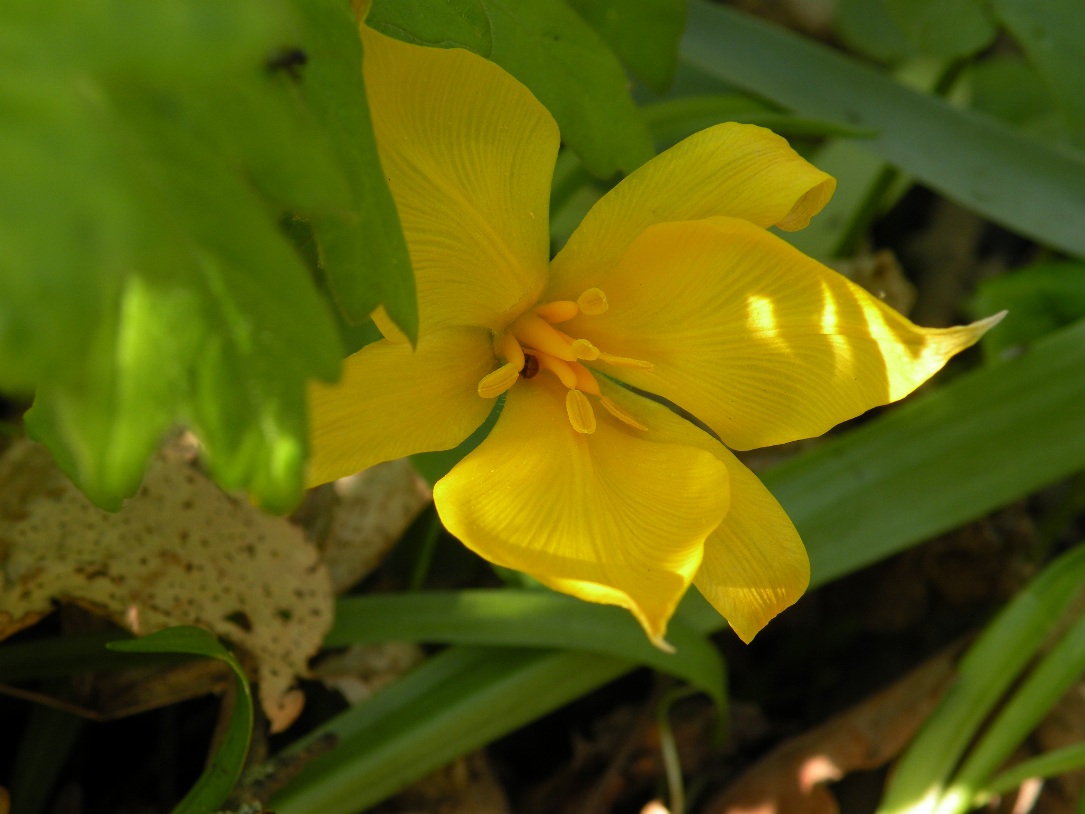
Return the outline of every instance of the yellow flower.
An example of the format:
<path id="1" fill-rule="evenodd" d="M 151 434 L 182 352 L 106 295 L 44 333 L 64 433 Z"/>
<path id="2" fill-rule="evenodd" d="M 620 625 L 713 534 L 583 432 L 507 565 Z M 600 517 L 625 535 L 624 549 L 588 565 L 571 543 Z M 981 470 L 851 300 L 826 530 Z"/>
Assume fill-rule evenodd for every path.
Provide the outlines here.
<path id="1" fill-rule="evenodd" d="M 363 26 L 366 83 L 382 162 L 404 227 L 417 280 L 421 334 L 414 350 L 380 311 L 374 316 L 385 337 L 348 358 L 339 384 L 311 388 L 311 483 L 321 483 L 406 454 L 455 447 L 482 424 L 503 392 L 507 400 L 491 434 L 434 487 L 435 506 L 449 531 L 487 560 L 528 573 L 560 592 L 629 609 L 657 645 L 691 581 L 746 642 L 806 589 L 810 567 L 801 540 L 778 502 L 730 452 L 815 436 L 871 407 L 900 399 L 936 372 L 950 356 L 975 342 L 991 322 L 942 330 L 922 329 L 766 230 L 802 228 L 830 197 L 836 182 L 794 154 L 783 139 L 762 128 L 726 123 L 696 134 L 646 164 L 602 197 L 554 260 L 549 263 L 548 198 L 559 138 L 556 122 L 527 89 L 495 65 L 466 51 L 418 47 L 387 38 Z M 715 437 L 662 404 L 666 400 L 697 418 Z"/>

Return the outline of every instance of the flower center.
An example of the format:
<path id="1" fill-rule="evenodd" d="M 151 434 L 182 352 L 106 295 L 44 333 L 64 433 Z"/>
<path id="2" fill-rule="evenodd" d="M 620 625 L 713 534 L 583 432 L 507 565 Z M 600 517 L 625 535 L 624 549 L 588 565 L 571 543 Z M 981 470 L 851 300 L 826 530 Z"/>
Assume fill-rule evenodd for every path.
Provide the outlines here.
<path id="1" fill-rule="evenodd" d="M 588 435 L 596 430 L 596 419 L 589 395 L 599 402 L 607 411 L 625 424 L 642 430 L 647 429 L 614 401 L 602 395 L 597 381 L 591 371 L 582 362 L 601 361 L 613 365 L 651 370 L 651 363 L 615 356 L 600 350 L 586 339 L 572 337 L 554 326 L 581 314 L 589 316 L 601 315 L 609 308 L 605 294 L 599 288 L 589 288 L 576 301 L 558 300 L 539 305 L 523 314 L 494 340 L 495 353 L 506 362 L 482 379 L 477 388 L 481 398 L 495 398 L 508 390 L 521 378 L 530 379 L 542 372 L 552 374 L 567 388 L 566 407 L 571 426 L 578 432 Z"/>

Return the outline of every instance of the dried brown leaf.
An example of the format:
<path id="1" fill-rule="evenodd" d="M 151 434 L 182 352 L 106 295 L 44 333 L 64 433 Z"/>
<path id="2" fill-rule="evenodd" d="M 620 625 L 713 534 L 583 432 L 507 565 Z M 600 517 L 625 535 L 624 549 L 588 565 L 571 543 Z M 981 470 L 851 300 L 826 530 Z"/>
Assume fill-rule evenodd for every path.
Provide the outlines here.
<path id="1" fill-rule="evenodd" d="M 887 763 L 899 753 L 933 709 L 954 678 L 956 657 L 960 648 L 954 648 L 929 660 L 886 689 L 822 725 L 786 742 L 741 775 L 728 789 L 705 806 L 702 814 L 837 814 L 839 806 L 826 784 L 838 781 L 851 772 L 874 769 Z"/>
<path id="2" fill-rule="evenodd" d="M 301 710 L 301 694 L 292 688 L 296 677 L 307 673 L 307 660 L 318 650 L 333 617 L 331 582 L 315 548 L 305 540 L 299 529 L 226 494 L 187 464 L 162 455 L 152 463 L 140 492 L 117 513 L 108 513 L 92 505 L 58 470 L 43 447 L 25 441 L 13 446 L 0 462 L 0 639 L 36 622 L 59 601 L 77 604 L 104 615 L 138 635 L 181 624 L 199 625 L 245 649 L 256 662 L 260 701 L 275 732 L 288 726 Z"/>

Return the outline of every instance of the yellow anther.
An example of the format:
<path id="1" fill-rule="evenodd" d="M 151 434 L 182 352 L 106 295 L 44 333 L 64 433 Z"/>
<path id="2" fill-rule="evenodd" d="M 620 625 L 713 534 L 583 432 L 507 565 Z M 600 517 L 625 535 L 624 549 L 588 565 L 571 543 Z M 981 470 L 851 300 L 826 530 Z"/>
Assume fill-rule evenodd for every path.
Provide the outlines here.
<path id="1" fill-rule="evenodd" d="M 398 326 L 391 319 L 383 305 L 381 305 L 369 315 L 384 338 L 390 342 L 400 344 L 408 342 L 408 338 Z"/>
<path id="2" fill-rule="evenodd" d="M 534 309 L 536 314 L 549 323 L 554 324 L 570 320 L 580 312 L 580 307 L 576 302 L 565 300 L 560 300 L 547 303 L 539 306 Z"/>
<path id="3" fill-rule="evenodd" d="M 598 288 L 593 287 L 586 290 L 578 297 L 577 302 L 580 309 L 585 315 L 598 315 L 608 311 L 608 304 L 607 299 L 603 291 Z"/>
<path id="4" fill-rule="evenodd" d="M 483 398 L 495 398 L 508 390 L 518 379 L 523 363 L 517 364 L 510 362 L 486 375 L 478 384 L 478 395 Z"/>
<path id="5" fill-rule="evenodd" d="M 571 424 L 576 431 L 583 434 L 592 434 L 596 429 L 596 421 L 593 409 L 587 397 L 584 393 L 574 389 L 567 392 L 566 399 L 566 409 Z"/>
<path id="6" fill-rule="evenodd" d="M 571 365 L 567 362 L 545 353 L 535 354 L 541 368 L 554 374 L 561 382 L 566 387 L 572 389 L 577 386 L 577 377 Z"/>
<path id="7" fill-rule="evenodd" d="M 579 390 L 591 395 L 600 396 L 600 390 L 598 384 L 590 370 L 582 365 L 574 362 L 569 364 L 569 367 L 573 372 L 576 378 L 575 389 Z"/>
<path id="8" fill-rule="evenodd" d="M 615 366 L 638 369 L 650 372 L 654 370 L 654 365 L 650 362 L 629 358 L 616 356 L 605 352 L 601 352 L 598 360 Z"/>
<path id="9" fill-rule="evenodd" d="M 646 431 L 647 427 L 639 422 L 626 410 L 612 400 L 602 395 L 599 400 L 603 407 L 615 417 L 624 423 L 639 430 Z"/>
<path id="10" fill-rule="evenodd" d="M 545 353 L 566 361 L 575 361 L 577 357 L 568 338 L 540 317 L 533 312 L 526 312 L 510 328 L 510 333 L 514 334 L 521 346 Z"/>
<path id="11" fill-rule="evenodd" d="M 516 366 L 518 371 L 523 368 L 525 361 L 525 356 L 522 348 L 516 338 L 510 333 L 504 333 L 496 344 L 497 353 L 509 363 Z"/>
<path id="12" fill-rule="evenodd" d="M 576 339 L 570 344 L 578 360 L 592 361 L 598 359 L 602 353 L 589 341 L 584 339 Z"/>

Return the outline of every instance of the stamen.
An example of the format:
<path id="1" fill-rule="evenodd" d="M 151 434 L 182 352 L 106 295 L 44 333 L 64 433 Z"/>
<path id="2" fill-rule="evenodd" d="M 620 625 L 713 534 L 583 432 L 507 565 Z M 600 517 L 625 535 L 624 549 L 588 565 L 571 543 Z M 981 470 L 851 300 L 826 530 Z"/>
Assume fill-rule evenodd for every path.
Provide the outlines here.
<path id="1" fill-rule="evenodd" d="M 501 356 L 509 363 L 517 366 L 518 369 L 522 369 L 525 362 L 525 356 L 522 348 L 516 338 L 510 333 L 506 332 L 498 341 L 496 347 L 497 352 Z"/>
<path id="2" fill-rule="evenodd" d="M 508 390 L 518 379 L 522 365 L 517 365 L 510 362 L 488 374 L 478 384 L 478 395 L 483 398 L 495 398 Z"/>
<path id="3" fill-rule="evenodd" d="M 566 361 L 575 361 L 577 357 L 568 339 L 544 320 L 533 312 L 526 312 L 510 327 L 510 333 L 514 333 L 520 345 L 540 351 Z"/>
<path id="4" fill-rule="evenodd" d="M 616 366 L 644 370 L 650 372 L 654 370 L 654 365 L 650 362 L 624 357 L 617 356 L 604 352 L 600 352 L 599 361 Z"/>
<path id="5" fill-rule="evenodd" d="M 576 431 L 583 434 L 592 434 L 596 429 L 596 421 L 594 412 L 588 399 L 581 391 L 573 389 L 567 392 L 566 399 L 567 413 L 571 424 Z"/>
<path id="6" fill-rule="evenodd" d="M 590 341 L 581 338 L 573 341 L 571 346 L 578 360 L 594 361 L 600 357 L 601 353 Z"/>
<path id="7" fill-rule="evenodd" d="M 570 363 L 569 367 L 573 372 L 576 377 L 575 389 L 579 390 L 591 395 L 599 396 L 601 391 L 596 380 L 589 369 L 578 363 Z"/>
<path id="8" fill-rule="evenodd" d="M 391 319 L 383 305 L 381 305 L 369 315 L 384 338 L 390 342 L 399 344 L 408 342 L 408 338 L 398 326 Z"/>
<path id="9" fill-rule="evenodd" d="M 593 287 L 588 289 L 578 297 L 577 303 L 581 311 L 586 315 L 592 316 L 602 314 L 608 310 L 608 301 L 603 291 L 598 288 Z"/>
<path id="10" fill-rule="evenodd" d="M 567 362 L 545 353 L 537 353 L 536 356 L 542 369 L 549 371 L 555 375 L 565 387 L 572 389 L 577 386 L 577 377 L 571 365 Z"/>
<path id="11" fill-rule="evenodd" d="M 615 417 L 624 423 L 639 430 L 646 431 L 647 427 L 639 422 L 628 412 L 614 401 L 602 395 L 599 400 L 603 407 Z"/>
<path id="12" fill-rule="evenodd" d="M 579 305 L 575 302 L 567 300 L 560 300 L 547 303 L 539 306 L 534 309 L 535 313 L 547 322 L 553 324 L 568 321 L 577 315 L 580 311 Z"/>

